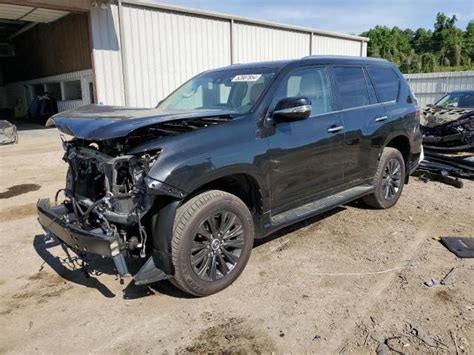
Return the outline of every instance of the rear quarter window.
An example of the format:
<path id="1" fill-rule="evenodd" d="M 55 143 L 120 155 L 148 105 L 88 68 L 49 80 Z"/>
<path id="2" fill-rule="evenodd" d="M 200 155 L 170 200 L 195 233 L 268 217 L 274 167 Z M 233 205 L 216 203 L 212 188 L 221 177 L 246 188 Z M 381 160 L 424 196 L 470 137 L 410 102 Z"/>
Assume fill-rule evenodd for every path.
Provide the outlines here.
<path id="1" fill-rule="evenodd" d="M 399 92 L 399 82 L 400 80 L 397 74 L 391 68 L 377 67 L 366 67 L 367 71 L 375 87 L 376 92 L 380 102 L 394 101 L 397 100 Z"/>

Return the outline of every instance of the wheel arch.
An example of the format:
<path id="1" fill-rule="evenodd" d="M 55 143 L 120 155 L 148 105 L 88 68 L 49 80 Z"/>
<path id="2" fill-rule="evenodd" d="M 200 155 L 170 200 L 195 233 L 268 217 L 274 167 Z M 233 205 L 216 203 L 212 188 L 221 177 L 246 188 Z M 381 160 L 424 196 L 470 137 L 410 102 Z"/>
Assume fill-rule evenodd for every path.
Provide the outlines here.
<path id="1" fill-rule="evenodd" d="M 408 183 L 409 172 L 411 149 L 410 141 L 408 137 L 404 135 L 397 135 L 390 137 L 384 147 L 389 147 L 397 149 L 402 154 L 405 164 L 405 183 Z"/>
<path id="2" fill-rule="evenodd" d="M 242 200 L 249 209 L 252 215 L 261 215 L 264 210 L 264 193 L 260 184 L 256 177 L 251 174 L 240 172 L 214 176 L 206 182 L 196 187 L 183 199 L 183 203 L 193 197 L 202 192 L 209 190 L 221 190 L 233 194 Z"/>
<path id="3" fill-rule="evenodd" d="M 171 196 L 167 196 L 157 200 L 150 218 L 150 226 L 152 235 L 153 249 L 153 256 L 156 266 L 162 269 L 168 274 L 174 275 L 174 269 L 171 260 L 171 241 L 176 211 L 180 206 L 193 197 L 205 191 L 212 190 L 221 190 L 233 194 L 242 200 L 251 212 L 254 221 L 255 233 L 260 230 L 262 217 L 265 206 L 264 203 L 265 199 L 261 184 L 254 175 L 247 173 L 238 172 L 240 173 L 220 174 L 213 175 L 206 182 L 197 186 L 182 199 L 177 199 Z"/>

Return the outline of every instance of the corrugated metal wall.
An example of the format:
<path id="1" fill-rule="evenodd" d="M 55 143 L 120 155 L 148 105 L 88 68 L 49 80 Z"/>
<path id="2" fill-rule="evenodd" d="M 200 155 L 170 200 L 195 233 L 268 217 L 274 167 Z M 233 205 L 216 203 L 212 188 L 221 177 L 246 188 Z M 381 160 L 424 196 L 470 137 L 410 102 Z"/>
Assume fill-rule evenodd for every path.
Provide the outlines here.
<path id="1" fill-rule="evenodd" d="M 349 40 L 350 39 L 337 38 L 315 34 L 313 35 L 312 54 L 315 55 L 344 55 L 361 56 L 361 46 L 363 45 L 361 41 Z M 366 52 L 362 55 L 366 57 Z"/>
<path id="2" fill-rule="evenodd" d="M 182 83 L 198 73 L 208 69 L 224 66 L 230 64 L 230 27 L 227 21 L 217 20 L 138 7 L 123 6 L 124 43 L 126 50 L 127 71 L 129 90 L 129 105 L 151 107 Z"/>
<path id="3" fill-rule="evenodd" d="M 93 60 L 97 101 L 99 103 L 110 105 L 125 105 L 121 54 L 120 47 L 120 37 L 118 11 L 118 7 L 113 5 L 105 9 L 98 7 L 91 9 L 90 16 L 93 50 Z"/>
<path id="4" fill-rule="evenodd" d="M 420 105 L 432 104 L 448 92 L 456 90 L 474 89 L 474 71 L 466 71 L 462 72 L 446 72 L 430 73 L 408 74 L 404 74 L 409 84 L 411 89 L 415 94 L 419 101 Z"/>
<path id="5" fill-rule="evenodd" d="M 367 56 L 367 50 L 368 44 L 365 40 L 362 44 L 362 56 L 365 57 Z"/>
<path id="6" fill-rule="evenodd" d="M 299 58 L 309 55 L 310 34 L 295 31 L 283 30 L 250 24 L 245 24 L 236 22 L 233 27 L 234 37 L 234 57 L 235 63 L 244 63 L 260 61 L 291 59 Z"/>
<path id="7" fill-rule="evenodd" d="M 300 58 L 312 54 L 339 54 L 360 56 L 365 54 L 363 39 L 344 35 L 337 39 L 337 34 L 314 33 L 308 29 L 267 23 L 185 9 L 162 4 L 158 5 L 139 3 L 123 0 L 122 11 L 115 5 L 110 5 L 105 9 L 98 7 L 91 10 L 91 21 L 94 65 L 98 102 L 109 105 L 120 105 L 152 107 L 186 80 L 204 70 L 225 66 L 230 64 L 269 60 Z"/>

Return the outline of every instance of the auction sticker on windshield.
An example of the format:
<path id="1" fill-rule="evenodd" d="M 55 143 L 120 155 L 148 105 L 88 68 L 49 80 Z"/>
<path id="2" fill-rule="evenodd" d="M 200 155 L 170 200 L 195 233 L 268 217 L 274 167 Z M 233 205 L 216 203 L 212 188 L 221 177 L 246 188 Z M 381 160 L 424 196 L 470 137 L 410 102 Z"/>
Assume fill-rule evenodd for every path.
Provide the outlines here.
<path id="1" fill-rule="evenodd" d="M 239 75 L 235 76 L 232 80 L 232 82 L 254 82 L 258 80 L 262 75 L 260 74 L 246 74 L 244 75 Z"/>

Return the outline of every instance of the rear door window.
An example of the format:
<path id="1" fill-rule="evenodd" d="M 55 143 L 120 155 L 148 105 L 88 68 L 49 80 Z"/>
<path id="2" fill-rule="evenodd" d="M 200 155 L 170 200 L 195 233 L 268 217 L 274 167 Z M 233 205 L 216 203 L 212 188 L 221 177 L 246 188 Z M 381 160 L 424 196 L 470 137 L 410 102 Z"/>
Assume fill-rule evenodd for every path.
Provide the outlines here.
<path id="1" fill-rule="evenodd" d="M 378 67 L 372 66 L 368 66 L 367 70 L 371 79 L 375 86 L 376 91 L 380 102 L 384 102 L 397 100 L 398 96 L 399 88 L 399 78 L 397 74 L 390 68 Z"/>
<path id="2" fill-rule="evenodd" d="M 332 111 L 332 101 L 329 83 L 325 67 L 310 67 L 297 69 L 290 74 L 287 78 L 283 80 L 276 96 L 277 100 L 276 101 L 283 98 L 304 96 L 310 99 L 312 107 L 312 115 L 322 114 Z"/>
<path id="3" fill-rule="evenodd" d="M 334 73 L 336 90 L 339 103 L 341 109 L 349 109 L 369 105 L 370 101 L 366 81 L 362 67 L 334 67 Z"/>

